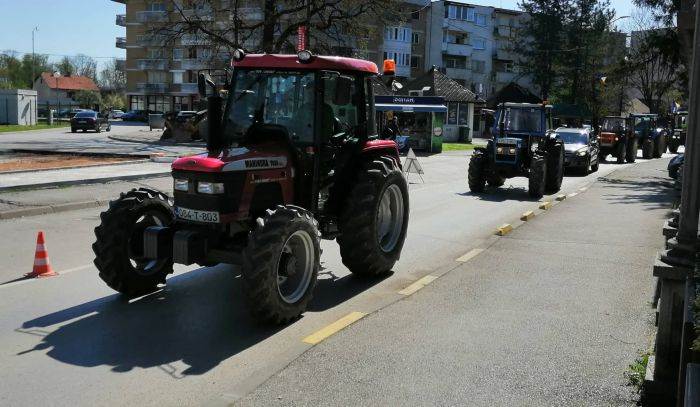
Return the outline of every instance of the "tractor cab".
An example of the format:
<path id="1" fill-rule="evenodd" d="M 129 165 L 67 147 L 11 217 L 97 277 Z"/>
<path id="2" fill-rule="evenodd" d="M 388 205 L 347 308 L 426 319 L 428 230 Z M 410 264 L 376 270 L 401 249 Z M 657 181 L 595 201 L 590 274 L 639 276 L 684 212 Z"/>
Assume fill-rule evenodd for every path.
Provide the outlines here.
<path id="1" fill-rule="evenodd" d="M 669 148 L 670 152 L 675 153 L 678 151 L 678 147 L 685 144 L 686 137 L 687 133 L 687 129 L 688 111 L 679 111 L 674 113 L 672 117 L 671 128 L 672 131 L 670 135 L 669 144 Z"/>
<path id="2" fill-rule="evenodd" d="M 631 125 L 634 135 L 642 149 L 642 156 L 646 159 L 661 157 L 667 148 L 667 130 L 658 126 L 659 118 L 657 114 L 630 114 Z"/>
<path id="3" fill-rule="evenodd" d="M 619 116 L 605 116 L 600 120 L 600 124 L 598 130 L 599 154 L 599 162 L 602 162 L 609 154 L 614 156 L 618 164 L 635 162 L 637 153 L 638 145 L 637 141 L 632 132 L 632 119 Z"/>
<path id="4" fill-rule="evenodd" d="M 504 103 L 499 105 L 495 114 L 494 135 L 493 146 L 496 163 L 520 166 L 529 164 L 530 150 L 537 150 L 538 146 L 548 135 L 552 128 L 552 106 L 545 104 L 515 103 Z"/>

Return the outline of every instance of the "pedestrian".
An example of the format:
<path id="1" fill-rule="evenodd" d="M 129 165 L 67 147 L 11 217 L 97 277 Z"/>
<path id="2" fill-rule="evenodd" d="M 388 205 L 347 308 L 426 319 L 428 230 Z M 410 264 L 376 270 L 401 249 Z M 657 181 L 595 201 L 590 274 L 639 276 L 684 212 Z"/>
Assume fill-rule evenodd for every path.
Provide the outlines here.
<path id="1" fill-rule="evenodd" d="M 400 132 L 398 124 L 398 118 L 394 115 L 389 121 L 384 130 L 384 138 L 395 141 Z"/>

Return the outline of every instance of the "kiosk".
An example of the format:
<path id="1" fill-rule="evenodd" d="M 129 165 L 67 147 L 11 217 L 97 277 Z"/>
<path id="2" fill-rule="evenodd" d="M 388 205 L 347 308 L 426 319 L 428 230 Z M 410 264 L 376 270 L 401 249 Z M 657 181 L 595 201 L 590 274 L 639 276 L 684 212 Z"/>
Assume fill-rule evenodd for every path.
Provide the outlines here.
<path id="1" fill-rule="evenodd" d="M 423 150 L 432 153 L 440 153 L 442 149 L 442 138 L 447 108 L 444 103 L 444 98 L 439 96 L 375 96 L 375 108 L 377 112 L 377 121 L 380 133 L 390 118 L 396 114 L 401 136 L 407 137 L 407 145 L 405 149 Z"/>

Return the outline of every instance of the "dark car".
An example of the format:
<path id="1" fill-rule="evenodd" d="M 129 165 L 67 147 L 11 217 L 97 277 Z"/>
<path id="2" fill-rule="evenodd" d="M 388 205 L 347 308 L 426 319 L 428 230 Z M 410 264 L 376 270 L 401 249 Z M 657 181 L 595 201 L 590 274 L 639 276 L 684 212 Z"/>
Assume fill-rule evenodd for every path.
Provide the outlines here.
<path id="1" fill-rule="evenodd" d="M 677 179 L 679 175 L 679 170 L 682 166 L 684 162 L 684 154 L 680 153 L 671 159 L 667 167 L 669 176 L 670 178 Z"/>
<path id="2" fill-rule="evenodd" d="M 93 130 L 99 133 L 104 129 L 107 131 L 111 131 L 111 125 L 108 119 L 105 115 L 101 115 L 94 111 L 83 111 L 77 113 L 71 120 L 71 132 L 75 133 L 78 129 L 84 132 L 88 130 Z"/>
<path id="3" fill-rule="evenodd" d="M 148 120 L 148 112 L 144 110 L 132 110 L 125 113 L 121 117 L 123 121 L 140 121 L 144 122 Z"/>
<path id="4" fill-rule="evenodd" d="M 563 140 L 565 149 L 565 156 L 564 167 L 577 168 L 586 173 L 597 171 L 599 166 L 599 147 L 597 138 L 588 128 L 567 128 L 561 127 L 556 130 L 557 135 Z"/>

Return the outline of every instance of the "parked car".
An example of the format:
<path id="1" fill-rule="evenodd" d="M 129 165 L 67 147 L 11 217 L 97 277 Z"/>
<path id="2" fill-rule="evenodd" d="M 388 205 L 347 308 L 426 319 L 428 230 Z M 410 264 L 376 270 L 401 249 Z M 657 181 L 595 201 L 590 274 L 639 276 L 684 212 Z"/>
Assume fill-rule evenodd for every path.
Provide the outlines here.
<path id="1" fill-rule="evenodd" d="M 85 132 L 88 130 L 93 130 L 98 133 L 102 131 L 103 127 L 108 133 L 111 129 L 111 125 L 106 115 L 101 115 L 94 111 L 83 111 L 77 113 L 71 120 L 71 132 L 74 133 L 78 130 Z"/>
<path id="2" fill-rule="evenodd" d="M 72 119 L 75 116 L 79 113 L 84 112 L 91 112 L 93 111 L 89 109 L 85 109 L 77 108 L 75 109 L 71 109 L 69 113 L 68 112 L 68 117 Z"/>
<path id="3" fill-rule="evenodd" d="M 670 178 L 677 179 L 679 175 L 679 171 L 682 166 L 684 162 L 684 154 L 680 153 L 671 159 L 667 167 L 669 176 Z"/>
<path id="4" fill-rule="evenodd" d="M 556 130 L 557 135 L 559 135 L 564 142 L 565 152 L 564 166 L 579 169 L 587 174 L 588 173 L 597 171 L 599 166 L 599 147 L 596 135 L 589 128 L 567 128 L 561 127 Z"/>
<path id="5" fill-rule="evenodd" d="M 147 117 L 147 112 L 144 110 L 132 110 L 127 112 L 122 115 L 122 120 L 125 121 L 147 121 L 148 115 Z"/>
<path id="6" fill-rule="evenodd" d="M 125 113 L 121 110 L 115 109 L 116 110 L 112 110 L 110 114 L 113 119 L 121 119 Z"/>

